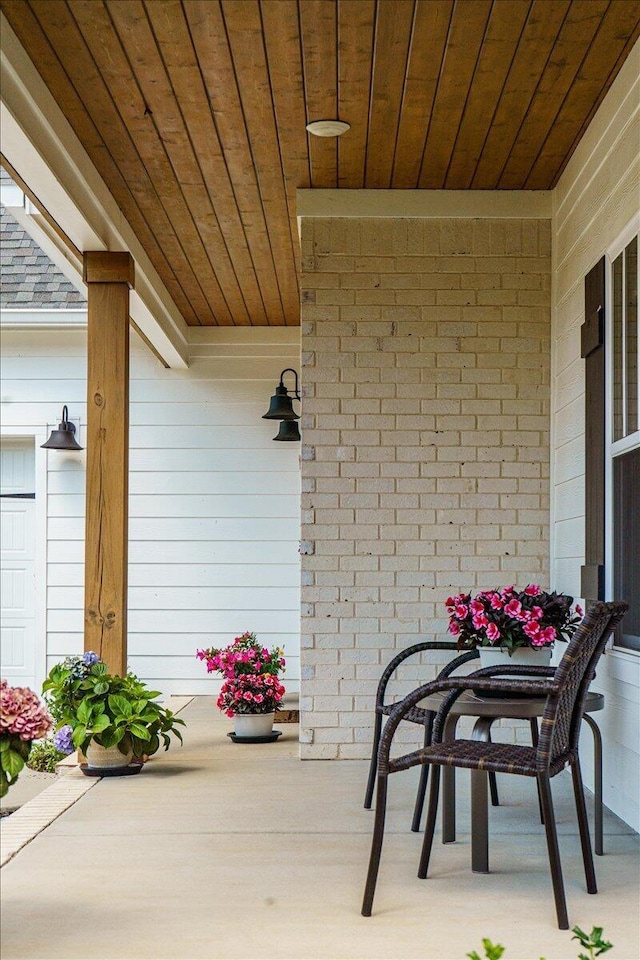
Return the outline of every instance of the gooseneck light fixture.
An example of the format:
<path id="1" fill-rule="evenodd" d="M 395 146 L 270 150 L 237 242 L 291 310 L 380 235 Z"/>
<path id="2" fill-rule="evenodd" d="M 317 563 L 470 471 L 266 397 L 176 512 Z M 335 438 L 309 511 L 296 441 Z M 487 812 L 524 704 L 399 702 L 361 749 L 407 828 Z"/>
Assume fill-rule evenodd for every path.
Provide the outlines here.
<path id="1" fill-rule="evenodd" d="M 49 439 L 40 447 L 48 449 L 71 451 L 79 451 L 83 449 L 77 442 L 75 438 L 76 425 L 68 419 L 68 407 L 65 405 L 62 412 L 62 419 L 57 429 L 52 430 Z"/>
<path id="2" fill-rule="evenodd" d="M 298 374 L 294 368 L 285 368 L 280 375 L 280 380 L 271 399 L 268 411 L 263 415 L 263 419 L 281 421 L 279 431 L 273 440 L 278 441 L 297 441 L 301 439 L 297 422 L 299 415 L 293 410 L 293 399 L 300 401 Z M 293 373 L 295 380 L 291 394 L 284 384 L 284 374 Z"/>

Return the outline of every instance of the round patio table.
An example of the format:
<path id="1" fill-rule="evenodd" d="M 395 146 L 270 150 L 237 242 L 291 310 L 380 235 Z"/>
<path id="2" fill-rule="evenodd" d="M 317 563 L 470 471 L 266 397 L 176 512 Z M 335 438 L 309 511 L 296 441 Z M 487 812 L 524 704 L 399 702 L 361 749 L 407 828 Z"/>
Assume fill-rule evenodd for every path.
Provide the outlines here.
<path id="1" fill-rule="evenodd" d="M 500 718 L 530 720 L 533 745 L 537 745 L 538 730 L 537 719 L 543 715 L 546 698 L 483 698 L 468 690 L 455 701 L 445 725 L 444 740 L 455 739 L 457 721 L 463 716 L 477 717 L 471 739 L 489 741 L 492 722 Z M 481 770 L 471 770 L 471 835 L 472 871 L 482 873 L 489 873 L 487 773 Z M 591 691 L 587 694 L 583 718 L 592 730 L 594 745 L 595 848 L 596 855 L 603 855 L 602 784 L 602 741 L 599 728 L 590 714 L 602 710 L 604 706 L 604 695 Z M 442 771 L 442 842 L 455 842 L 455 767 L 443 766 Z M 443 691 L 426 697 L 418 704 L 421 708 L 437 711 L 446 695 Z M 498 805 L 497 792 L 492 791 L 492 803 Z"/>

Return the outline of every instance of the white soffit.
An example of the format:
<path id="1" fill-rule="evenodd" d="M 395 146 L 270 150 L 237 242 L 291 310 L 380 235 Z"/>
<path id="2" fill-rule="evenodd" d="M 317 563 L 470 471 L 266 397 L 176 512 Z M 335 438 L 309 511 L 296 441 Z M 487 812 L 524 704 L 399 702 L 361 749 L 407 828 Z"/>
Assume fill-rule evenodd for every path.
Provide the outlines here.
<path id="1" fill-rule="evenodd" d="M 40 204 L 80 252 L 91 250 L 129 251 L 135 262 L 135 288 L 130 299 L 131 318 L 152 347 L 168 366 L 186 368 L 188 355 L 187 326 L 145 252 L 98 172 L 3 15 L 0 13 L 0 42 L 2 50 L 0 120 L 2 135 L 2 154 L 32 192 Z"/>

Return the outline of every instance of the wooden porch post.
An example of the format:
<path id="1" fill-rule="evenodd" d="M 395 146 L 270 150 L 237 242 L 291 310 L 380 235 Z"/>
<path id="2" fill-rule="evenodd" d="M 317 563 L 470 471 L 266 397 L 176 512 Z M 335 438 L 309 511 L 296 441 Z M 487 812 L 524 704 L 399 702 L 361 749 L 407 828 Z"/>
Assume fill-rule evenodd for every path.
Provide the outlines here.
<path id="1" fill-rule="evenodd" d="M 89 251 L 84 254 L 84 277 L 88 292 L 87 442 L 85 570 L 85 606 L 84 649 L 98 652 L 107 665 L 109 672 L 124 675 L 127 668 L 127 591 L 128 523 L 129 379 L 129 289 L 134 287 L 134 262 L 129 253 Z"/>

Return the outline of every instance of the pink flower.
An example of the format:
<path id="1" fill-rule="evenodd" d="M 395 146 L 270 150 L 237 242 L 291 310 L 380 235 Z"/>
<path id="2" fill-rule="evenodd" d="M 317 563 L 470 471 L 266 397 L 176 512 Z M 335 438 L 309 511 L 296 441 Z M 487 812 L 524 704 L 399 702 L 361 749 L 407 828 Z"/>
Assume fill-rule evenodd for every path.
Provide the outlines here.
<path id="1" fill-rule="evenodd" d="M 472 619 L 473 625 L 476 630 L 486 627 L 489 622 L 487 616 L 482 611 L 482 613 L 474 615 Z"/>
<path id="2" fill-rule="evenodd" d="M 501 610 L 504 606 L 503 602 L 498 593 L 493 593 L 490 597 L 490 602 L 492 609 L 497 610 Z"/>
<path id="3" fill-rule="evenodd" d="M 557 632 L 553 626 L 549 626 L 540 631 L 540 636 L 545 644 L 553 644 L 557 637 Z"/>
<path id="4" fill-rule="evenodd" d="M 530 584 L 525 588 L 524 593 L 528 596 L 536 597 L 542 593 L 541 589 L 538 585 Z"/>
<path id="5" fill-rule="evenodd" d="M 576 604 L 575 607 L 576 614 L 580 617 L 582 617 L 584 613 L 583 609 L 580 604 Z"/>
<path id="6" fill-rule="evenodd" d="M 17 736 L 24 741 L 29 741 L 45 737 L 51 730 L 53 723 L 52 719 L 44 705 L 33 691 L 26 687 L 10 687 L 6 680 L 2 680 L 0 684 L 0 734 L 8 734 Z"/>
<path id="7" fill-rule="evenodd" d="M 540 624 L 536 621 L 529 621 L 523 628 L 523 632 L 533 641 L 539 636 L 540 632 Z"/>
<path id="8" fill-rule="evenodd" d="M 449 623 L 448 632 L 454 636 L 460 635 L 461 628 L 458 622 L 454 620 Z"/>
<path id="9" fill-rule="evenodd" d="M 473 614 L 479 614 L 484 613 L 484 604 L 478 600 L 474 598 L 469 605 L 469 608 Z"/>
<path id="10" fill-rule="evenodd" d="M 521 615 L 522 611 L 522 607 L 521 602 L 515 599 L 511 599 L 504 607 L 504 612 L 510 617 L 514 619 L 519 619 Z"/>
<path id="11" fill-rule="evenodd" d="M 489 623 L 486 630 L 486 635 L 490 641 L 495 641 L 501 637 L 500 631 L 498 627 L 495 623 Z"/>
<path id="12" fill-rule="evenodd" d="M 455 606 L 455 616 L 461 620 L 465 619 L 468 614 L 468 608 L 465 604 L 459 603 Z"/>
<path id="13" fill-rule="evenodd" d="M 539 606 L 533 606 L 531 613 L 531 619 L 541 620 L 544 615 L 543 609 Z"/>

